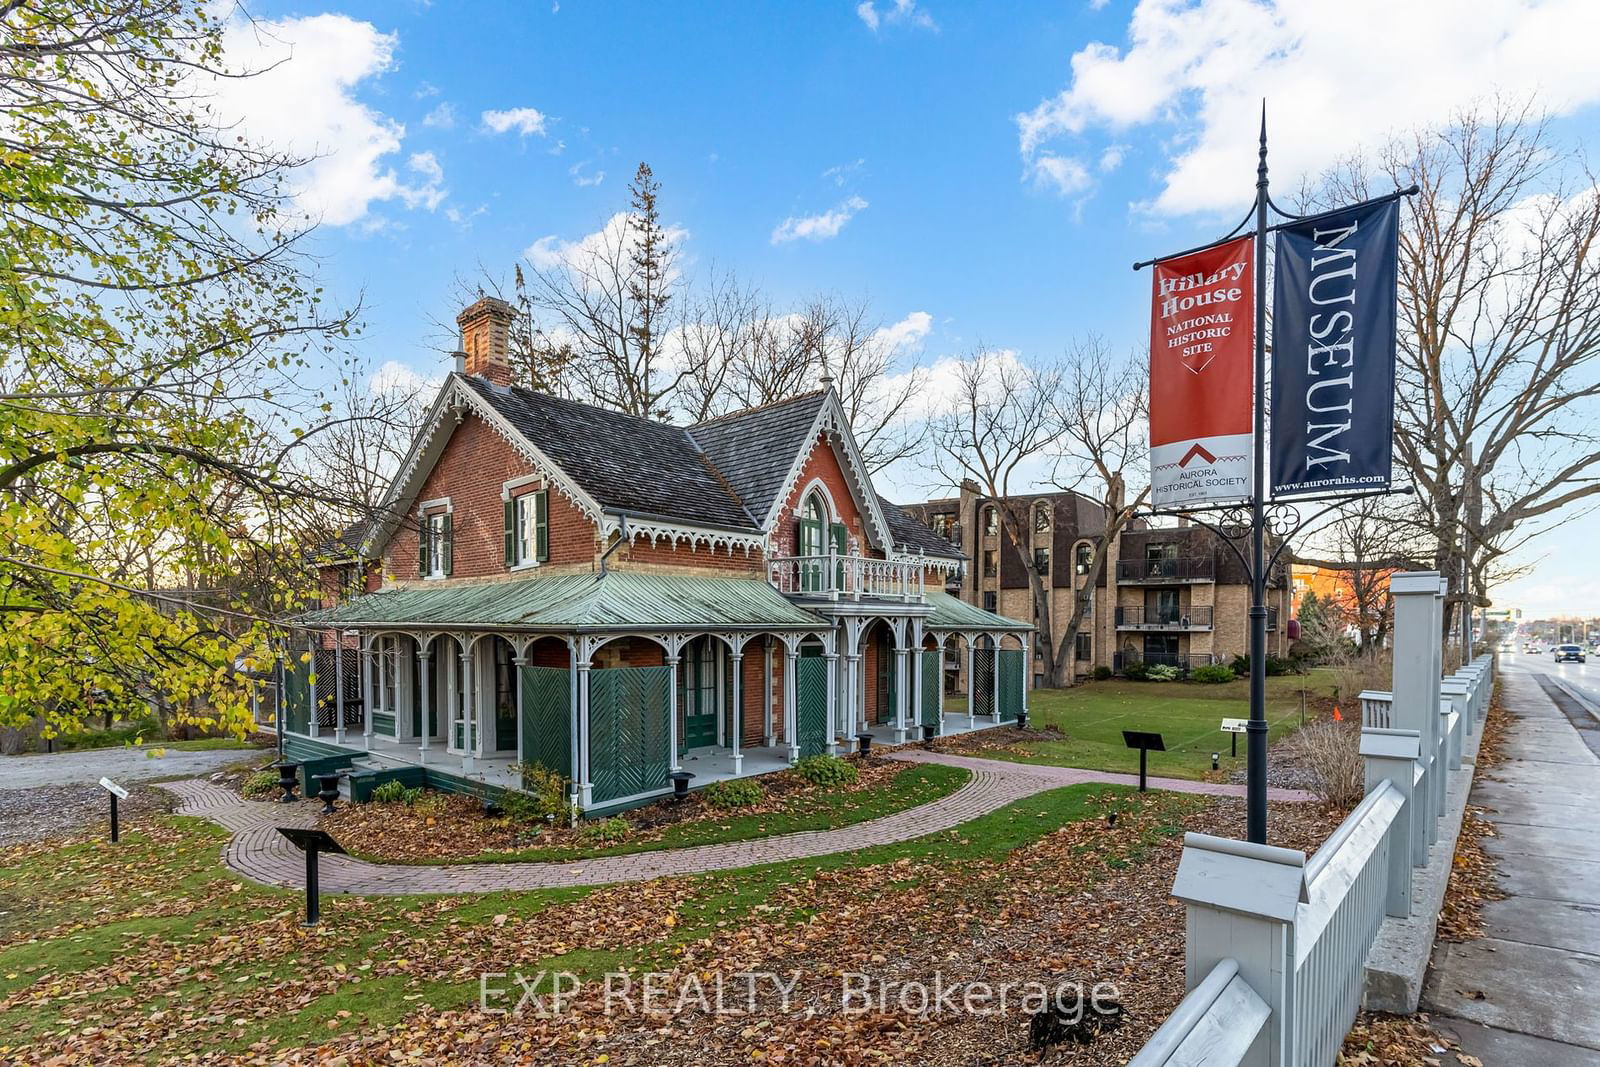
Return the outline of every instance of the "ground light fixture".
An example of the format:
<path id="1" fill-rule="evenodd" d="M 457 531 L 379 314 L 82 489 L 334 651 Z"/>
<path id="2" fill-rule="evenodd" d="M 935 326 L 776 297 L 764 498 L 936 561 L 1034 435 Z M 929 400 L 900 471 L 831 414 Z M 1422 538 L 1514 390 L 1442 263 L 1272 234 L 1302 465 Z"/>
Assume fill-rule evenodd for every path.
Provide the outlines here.
<path id="1" fill-rule="evenodd" d="M 873 736 L 870 732 L 861 732 L 856 735 L 856 739 L 858 743 L 858 754 L 862 757 L 867 757 L 870 753 Z"/>
<path id="2" fill-rule="evenodd" d="M 676 802 L 684 802 L 689 796 L 689 782 L 694 777 L 693 773 L 681 770 L 672 772 L 669 776 L 673 787 L 672 799 Z"/>
<path id="3" fill-rule="evenodd" d="M 1211 758 L 1212 770 L 1215 771 L 1219 769 L 1220 752 L 1211 752 Z"/>

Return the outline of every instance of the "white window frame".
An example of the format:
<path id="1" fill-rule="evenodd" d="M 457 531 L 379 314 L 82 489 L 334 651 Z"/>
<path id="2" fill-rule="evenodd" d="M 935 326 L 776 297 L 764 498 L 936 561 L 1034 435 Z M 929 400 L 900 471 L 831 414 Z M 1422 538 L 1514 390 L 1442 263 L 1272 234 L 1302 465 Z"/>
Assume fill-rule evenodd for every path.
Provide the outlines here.
<path id="1" fill-rule="evenodd" d="M 537 490 L 512 497 L 514 524 L 514 545 L 516 560 L 511 569 L 518 570 L 536 567 L 540 564 L 537 555 L 537 527 L 536 516 Z"/>

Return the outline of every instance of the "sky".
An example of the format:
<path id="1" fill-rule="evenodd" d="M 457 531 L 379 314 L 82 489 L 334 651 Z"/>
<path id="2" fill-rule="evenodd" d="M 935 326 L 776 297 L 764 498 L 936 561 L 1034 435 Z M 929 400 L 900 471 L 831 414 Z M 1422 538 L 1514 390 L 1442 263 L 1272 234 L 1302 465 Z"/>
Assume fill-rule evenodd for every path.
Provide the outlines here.
<path id="1" fill-rule="evenodd" d="M 1220 237 L 1242 217 L 1252 198 L 1261 100 L 1267 99 L 1275 189 L 1289 191 L 1330 164 L 1491 92 L 1532 95 L 1553 115 L 1559 144 L 1600 144 L 1600 68 L 1587 53 L 1600 32 L 1600 3 L 1584 0 L 1070 0 L 994 4 L 945 0 L 810 0 L 791 3 L 451 0 L 253 0 L 253 24 L 234 16 L 227 45 L 235 62 L 268 71 L 222 88 L 246 135 L 316 158 L 296 179 L 296 206 L 319 222 L 311 243 L 318 279 L 336 302 L 362 301 L 366 329 L 354 347 L 372 367 L 431 380 L 446 371 L 462 282 L 507 278 L 517 260 L 547 260 L 624 211 L 634 167 L 647 160 L 660 183 L 663 219 L 679 233 L 686 274 L 730 267 L 785 306 L 822 291 L 865 300 L 903 346 L 902 358 L 932 366 L 982 344 L 1047 359 L 1090 332 L 1131 353 L 1148 333 L 1148 281 L 1131 263 Z M 1600 536 L 1600 517 L 1587 516 L 1542 539 L 1527 557 L 1535 573 L 1496 592 L 1497 600 L 1537 614 L 1600 608 L 1600 571 L 1573 565 Z M 929 473 L 897 468 L 882 488 L 902 501 L 929 495 Z"/>

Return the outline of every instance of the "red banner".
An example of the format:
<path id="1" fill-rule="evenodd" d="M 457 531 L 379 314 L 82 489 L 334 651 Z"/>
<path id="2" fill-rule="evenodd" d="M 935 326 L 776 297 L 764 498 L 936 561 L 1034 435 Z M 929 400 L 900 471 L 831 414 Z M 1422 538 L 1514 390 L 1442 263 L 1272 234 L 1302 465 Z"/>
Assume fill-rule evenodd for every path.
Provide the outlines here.
<path id="1" fill-rule="evenodd" d="M 1249 497 L 1251 471 L 1254 301 L 1253 237 L 1245 237 L 1154 265 L 1150 370 L 1150 426 L 1152 505 L 1155 509 L 1238 500 Z"/>

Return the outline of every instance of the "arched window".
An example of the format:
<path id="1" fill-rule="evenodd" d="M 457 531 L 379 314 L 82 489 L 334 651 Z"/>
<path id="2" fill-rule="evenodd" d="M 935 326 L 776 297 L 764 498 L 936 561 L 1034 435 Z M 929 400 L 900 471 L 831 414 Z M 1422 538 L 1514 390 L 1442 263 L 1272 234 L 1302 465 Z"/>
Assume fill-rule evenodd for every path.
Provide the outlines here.
<path id="1" fill-rule="evenodd" d="M 826 507 L 819 493 L 813 492 L 806 497 L 799 529 L 800 536 L 799 555 L 821 555 L 825 553 L 825 531 L 828 525 Z"/>
<path id="2" fill-rule="evenodd" d="M 1079 575 L 1088 575 L 1093 564 L 1094 552 L 1092 545 L 1086 542 L 1081 542 L 1075 547 L 1074 572 Z"/>
<path id="3" fill-rule="evenodd" d="M 985 507 L 983 514 L 983 530 L 985 536 L 998 536 L 998 513 L 994 505 Z"/>
<path id="4" fill-rule="evenodd" d="M 1040 501 L 1035 505 L 1034 516 L 1034 529 L 1036 533 L 1045 533 L 1050 531 L 1052 527 L 1051 507 L 1048 501 Z"/>

